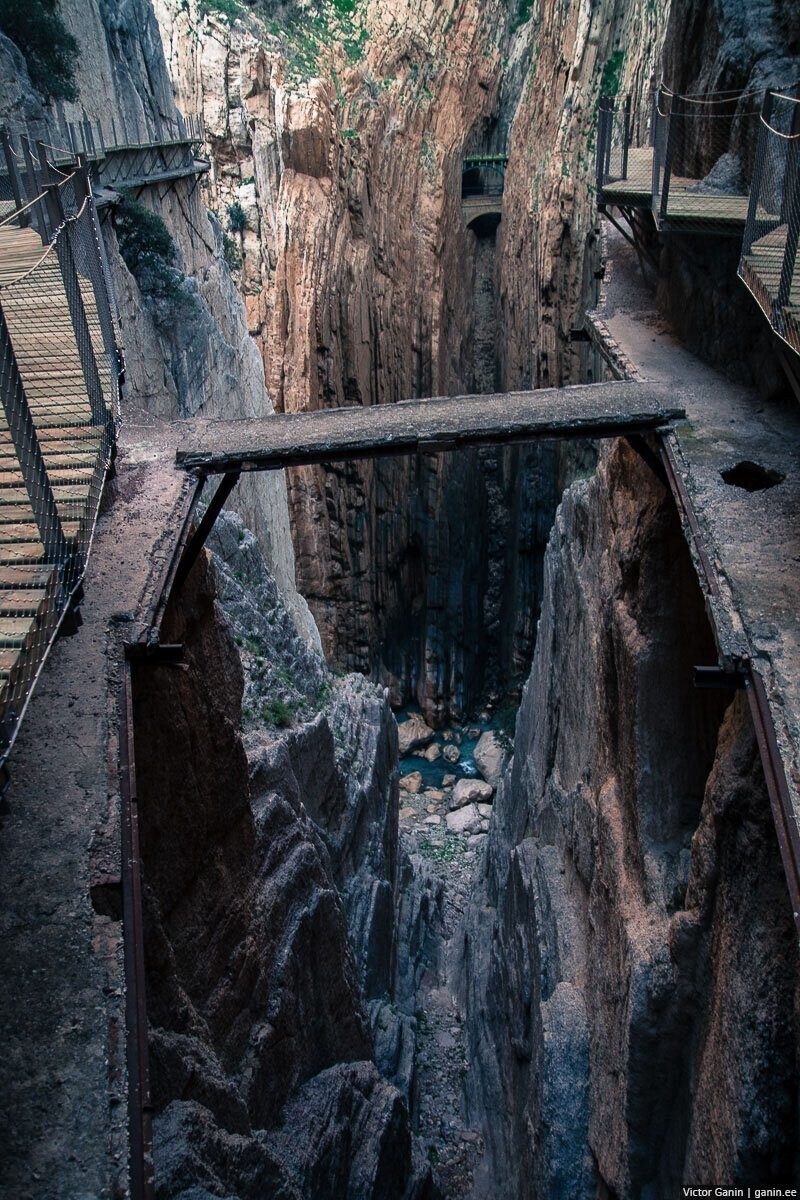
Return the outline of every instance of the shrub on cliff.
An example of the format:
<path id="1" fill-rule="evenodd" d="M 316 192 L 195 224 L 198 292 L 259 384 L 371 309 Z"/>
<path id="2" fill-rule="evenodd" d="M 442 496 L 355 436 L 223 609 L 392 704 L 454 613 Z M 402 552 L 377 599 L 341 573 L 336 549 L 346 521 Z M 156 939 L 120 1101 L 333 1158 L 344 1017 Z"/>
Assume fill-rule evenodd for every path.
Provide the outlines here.
<path id="1" fill-rule="evenodd" d="M 227 210 L 228 216 L 228 227 L 231 233 L 239 233 L 243 232 L 247 224 L 247 219 L 246 214 L 242 206 L 237 200 L 229 205 Z"/>
<path id="2" fill-rule="evenodd" d="M 115 210 L 114 223 L 121 255 L 144 297 L 162 303 L 157 314 L 167 319 L 177 305 L 187 309 L 196 307 L 196 298 L 187 288 L 185 276 L 177 267 L 178 250 L 161 216 L 124 193 Z"/>
<path id="3" fill-rule="evenodd" d="M 79 44 L 68 31 L 59 14 L 57 0 L 26 0 L 25 4 L 17 0 L 0 0 L 0 30 L 17 46 L 24 56 L 32 83 L 43 95 L 56 99 L 76 100 L 78 93 L 74 78 L 75 64 L 79 55 Z"/>

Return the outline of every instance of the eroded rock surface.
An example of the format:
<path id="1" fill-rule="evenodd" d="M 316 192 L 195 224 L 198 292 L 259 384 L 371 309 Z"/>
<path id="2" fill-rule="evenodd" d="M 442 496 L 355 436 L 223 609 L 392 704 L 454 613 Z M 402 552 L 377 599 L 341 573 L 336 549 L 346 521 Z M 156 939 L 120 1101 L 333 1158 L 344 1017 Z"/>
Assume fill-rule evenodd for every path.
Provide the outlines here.
<path id="1" fill-rule="evenodd" d="M 800 1025 L 793 997 L 800 969 L 789 902 L 746 705 L 692 690 L 691 667 L 714 656 L 701 598 L 669 496 L 631 452 L 620 445 L 603 455 L 597 478 L 570 488 L 559 511 L 546 560 L 546 591 L 534 664 L 518 719 L 514 758 L 495 799 L 483 893 L 473 905 L 466 932 L 465 980 L 473 1071 L 469 1079 L 472 1118 L 483 1112 L 488 1151 L 482 1195 L 491 1196 L 499 1178 L 507 1195 L 595 1197 L 599 1186 L 620 1197 L 672 1194 L 683 1184 L 786 1182 L 796 1173 L 798 1110 L 786 1080 L 797 1068 Z"/>
<path id="2" fill-rule="evenodd" d="M 183 604 L 168 615 L 168 634 L 186 645 L 188 671 L 138 674 L 134 682 L 139 788 L 143 803 L 142 850 L 146 891 L 146 945 L 158 1195 L 176 1197 L 194 1185 L 242 1197 L 270 1194 L 293 1196 L 435 1197 L 430 1167 L 415 1158 L 407 1098 L 413 1077 L 413 993 L 426 953 L 427 923 L 435 918 L 436 895 L 407 877 L 401 898 L 397 819 L 396 728 L 384 696 L 361 679 L 340 680 L 324 697 L 324 710 L 281 733 L 255 723 L 243 741 L 239 731 L 243 675 L 237 650 L 215 599 L 213 573 L 205 561 L 186 588 Z M 319 661 L 314 663 L 277 598 L 259 613 L 260 627 L 233 588 L 242 563 L 254 571 L 252 539 L 244 539 L 236 553 L 228 545 L 224 589 L 235 625 L 261 637 L 272 662 L 298 667 L 296 687 L 308 702 L 318 694 Z M 238 523 L 231 516 L 217 540 L 224 545 Z M 244 657 L 250 676 L 256 669 L 251 656 Z M 398 949 L 397 928 L 406 932 Z"/>

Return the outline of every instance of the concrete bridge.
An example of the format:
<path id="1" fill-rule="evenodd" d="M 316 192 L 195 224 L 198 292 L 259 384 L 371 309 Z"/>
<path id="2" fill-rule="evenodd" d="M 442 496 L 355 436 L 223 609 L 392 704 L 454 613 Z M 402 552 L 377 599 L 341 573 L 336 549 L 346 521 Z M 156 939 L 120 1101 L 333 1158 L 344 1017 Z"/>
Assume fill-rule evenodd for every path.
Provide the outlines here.
<path id="1" fill-rule="evenodd" d="M 661 428 L 685 415 L 672 387 L 624 381 L 524 392 L 418 399 L 365 408 L 359 406 L 294 414 L 275 414 L 262 419 L 228 421 L 197 419 L 174 425 L 179 444 L 175 460 L 180 467 L 204 475 L 280 469 L 284 467 L 424 451 L 456 450 L 467 446 L 524 442 L 542 438 L 599 438 L 641 433 Z"/>

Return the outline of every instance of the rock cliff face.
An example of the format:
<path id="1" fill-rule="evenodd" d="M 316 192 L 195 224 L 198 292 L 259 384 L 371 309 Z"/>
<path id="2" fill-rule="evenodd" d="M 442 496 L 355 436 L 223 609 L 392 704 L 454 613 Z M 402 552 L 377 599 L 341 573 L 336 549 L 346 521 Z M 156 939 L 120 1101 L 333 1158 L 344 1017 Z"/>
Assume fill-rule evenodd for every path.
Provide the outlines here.
<path id="1" fill-rule="evenodd" d="M 249 335 L 245 310 L 224 260 L 221 230 L 209 217 L 195 180 L 188 179 L 167 188 L 145 188 L 138 193 L 139 201 L 163 220 L 174 242 L 180 286 L 165 300 L 144 296 L 115 246 L 114 217 L 104 214 L 103 228 L 120 315 L 127 362 L 125 407 L 168 419 L 199 412 L 230 417 L 264 415 L 272 411 L 260 356 Z M 133 143 L 153 136 L 158 118 L 173 118 L 175 107 L 155 16 L 149 0 L 127 0 L 119 6 L 100 1 L 65 3 L 58 9 L 80 48 L 74 71 L 79 100 L 59 103 L 65 119 L 99 121 Z M 289 530 L 285 483 L 279 474 L 243 479 L 231 502 L 258 537 L 303 637 L 318 644 L 318 636 L 303 599 L 295 592 L 293 547 Z M 58 138 L 51 114 L 30 86 L 22 57 L 2 38 L 5 66 L 0 103 L 10 126 L 53 142 Z"/>
<path id="2" fill-rule="evenodd" d="M 496 798 L 483 891 L 465 928 L 465 972 L 473 1062 L 471 1103 L 484 1124 L 488 1147 L 483 1196 L 499 1178 L 508 1196 L 670 1196 L 683 1184 L 786 1182 L 797 1174 L 798 1108 L 791 1082 L 796 1073 L 800 1025 L 795 999 L 800 969 L 793 921 L 746 704 L 692 691 L 691 666 L 713 659 L 713 645 L 688 555 L 668 494 L 630 450 L 620 444 L 602 455 L 597 477 L 569 489 L 559 510 L 545 564 L 545 595 L 534 663 L 518 718 L 514 759 Z"/>
<path id="3" fill-rule="evenodd" d="M 594 153 L 597 104 L 601 93 L 631 92 L 636 112 L 647 114 L 646 97 L 658 65 L 668 7 L 641 0 L 608 0 L 564 5 L 545 0 L 533 7 L 533 17 L 517 36 L 527 38 L 533 59 L 524 81 L 509 144 L 510 158 L 499 249 L 501 321 L 506 334 L 501 342 L 503 377 L 507 387 L 552 386 L 588 381 L 592 367 L 584 348 L 570 340 L 570 329 L 582 326 L 582 312 L 596 303 L 596 274 L 600 267 L 594 200 Z"/>
<path id="4" fill-rule="evenodd" d="M 423 968 L 427 920 L 435 914 L 436 898 L 418 887 L 405 943 L 398 949 L 395 933 L 400 906 L 397 813 L 396 727 L 384 698 L 358 677 L 321 681 L 322 664 L 297 636 L 278 596 L 246 613 L 252 585 L 271 586 L 253 539 L 234 551 L 241 527 L 232 516 L 219 530 L 221 593 L 233 616 L 237 639 L 259 648 L 247 657 L 251 704 L 258 690 L 260 658 L 283 672 L 291 665 L 293 686 L 317 714 L 283 734 L 245 713 L 246 737 L 239 735 L 243 679 L 239 656 L 215 598 L 214 575 L 205 559 L 164 631 L 186 646 L 186 671 L 143 668 L 134 675 L 137 779 L 142 806 L 142 854 L 146 896 L 146 958 L 154 1106 L 154 1156 L 159 1197 L 189 1196 L 193 1187 L 232 1196 L 433 1197 L 438 1194 L 412 1143 L 407 1098 L 375 1065 L 375 1043 L 384 1069 L 408 1089 L 413 1071 L 413 1018 L 397 1012 L 417 969 Z M 381 1037 L 373 1040 L 367 1001 L 380 1025 Z M 405 948 L 416 939 L 416 960 Z"/>
<path id="5" fill-rule="evenodd" d="M 293 411 L 327 405 L 384 403 L 415 395 L 454 393 L 492 385 L 501 372 L 497 345 L 508 335 L 495 318 L 496 271 L 492 240 L 465 228 L 460 209 L 461 158 L 466 150 L 502 149 L 530 56 L 531 37 L 516 37 L 512 68 L 504 78 L 501 59 L 514 13 L 503 3 L 358 5 L 343 28 L 328 4 L 324 34 L 310 20 L 288 33 L 243 13 L 234 21 L 161 0 L 156 6 L 179 100 L 203 111 L 215 169 L 209 199 L 226 222 L 240 226 L 241 281 L 251 331 L 262 348 L 270 392 L 278 409 Z M 519 681 L 530 658 L 542 529 L 549 529 L 555 502 L 550 456 L 517 452 L 434 457 L 290 472 L 289 489 L 299 589 L 310 601 L 327 654 L 340 666 L 367 671 L 390 686 L 394 703 L 416 698 L 432 720 L 442 720 Z"/>

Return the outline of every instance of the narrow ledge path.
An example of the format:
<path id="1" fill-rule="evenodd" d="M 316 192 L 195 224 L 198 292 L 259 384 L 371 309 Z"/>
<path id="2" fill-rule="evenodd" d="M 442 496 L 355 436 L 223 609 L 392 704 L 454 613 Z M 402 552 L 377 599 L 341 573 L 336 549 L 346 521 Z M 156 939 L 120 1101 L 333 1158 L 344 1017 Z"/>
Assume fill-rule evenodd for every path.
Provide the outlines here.
<path id="1" fill-rule="evenodd" d="M 634 365 L 643 385 L 672 390 L 686 410 L 686 420 L 676 423 L 670 436 L 680 474 L 721 591 L 719 597 L 706 597 L 721 654 L 747 655 L 763 681 L 795 819 L 795 836 L 800 828 L 800 409 L 797 404 L 765 400 L 754 387 L 734 382 L 692 354 L 678 341 L 658 311 L 653 287 L 642 278 L 635 253 L 615 230 L 608 227 L 607 241 L 609 266 L 604 304 L 592 317 L 602 322 L 624 358 Z M 740 484 L 754 481 L 761 485 L 753 492 Z"/>

